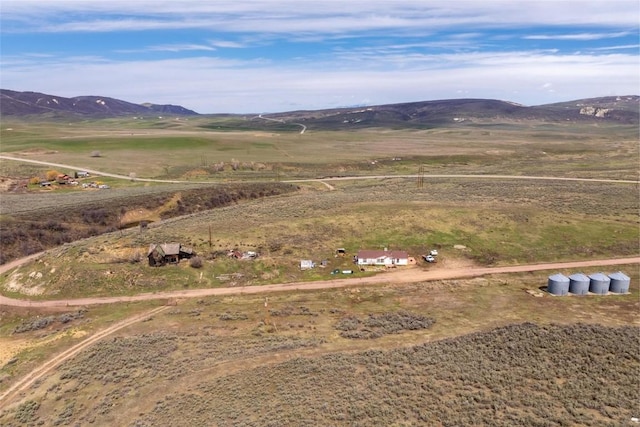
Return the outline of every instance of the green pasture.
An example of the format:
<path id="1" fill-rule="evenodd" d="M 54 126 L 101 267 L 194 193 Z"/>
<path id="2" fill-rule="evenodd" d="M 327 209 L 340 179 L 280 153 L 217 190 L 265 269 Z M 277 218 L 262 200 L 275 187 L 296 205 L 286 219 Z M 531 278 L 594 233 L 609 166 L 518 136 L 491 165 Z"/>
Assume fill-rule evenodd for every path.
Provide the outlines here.
<path id="1" fill-rule="evenodd" d="M 54 250 L 44 258 L 47 265 L 56 266 L 54 274 L 42 271 L 48 293 L 64 296 L 132 294 L 174 289 L 262 284 L 336 278 L 330 272 L 335 269 L 356 269 L 351 257 L 360 249 L 388 249 L 404 250 L 417 259 L 421 268 L 436 268 L 420 262 L 420 255 L 435 247 L 440 250 L 439 267 L 451 264 L 504 265 L 633 256 L 638 254 L 637 186 L 630 184 L 576 184 L 567 181 L 547 186 L 534 182 L 442 180 L 430 183 L 428 188 L 417 188 L 413 179 L 352 182 L 343 182 L 333 192 L 313 186 L 303 187 L 295 194 L 246 202 L 151 226 L 148 230 L 129 229 L 66 245 Z M 179 266 L 149 267 L 146 261 L 146 251 L 150 243 L 179 242 L 194 249 L 204 260 L 202 268 L 193 268 L 184 260 Z M 257 260 L 236 260 L 225 256 L 229 249 L 259 252 Z M 300 259 L 327 260 L 327 267 L 300 272 Z M 347 257 L 334 257 L 337 247 L 346 248 Z"/>
<path id="2" fill-rule="evenodd" d="M 363 129 L 351 131 L 291 131 L 278 128 L 278 122 L 258 123 L 248 118 L 213 116 L 184 119 L 120 119 L 77 121 L 67 123 L 8 121 L 1 126 L 0 153 L 8 155 L 145 178 L 175 179 L 187 182 L 260 180 L 267 181 L 353 175 L 427 175 L 424 179 L 410 178 L 369 179 L 358 181 L 327 181 L 332 187 L 303 183 L 296 194 L 241 203 L 154 225 L 143 233 L 135 228 L 59 247 L 47 262 L 60 267 L 47 280 L 46 289 L 61 296 L 122 294 L 200 286 L 227 286 L 231 283 L 247 285 L 332 278 L 332 269 L 351 269 L 350 257 L 334 258 L 335 248 L 344 246 L 351 256 L 359 249 L 403 249 L 416 258 L 433 246 L 441 249 L 443 263 L 448 259 L 487 265 L 497 265 L 638 255 L 638 186 L 633 184 L 476 179 L 432 179 L 429 174 L 476 174 L 531 175 L 638 180 L 637 130 L 629 126 L 532 123 L 479 124 L 422 130 Z M 113 190 L 70 196 L 76 191 L 67 188 L 44 192 L 37 189 L 13 200 L 44 208 L 70 205 L 75 200 L 99 200 L 153 193 L 156 185 L 127 179 L 91 177 L 111 185 Z M 175 268 L 148 269 L 144 255 L 150 243 L 177 241 L 194 248 L 205 260 L 203 268 L 193 269 L 186 262 Z M 3 176 L 30 177 L 56 168 L 2 160 L 0 169 Z M 256 260 L 242 262 L 225 258 L 228 249 L 255 250 L 262 255 Z M 328 268 L 300 272 L 299 259 L 328 260 Z M 143 254 L 141 262 L 131 260 L 135 252 Z M 224 167 L 214 171 L 214 165 L 224 163 Z M 166 192 L 168 185 L 156 186 Z M 99 150 L 100 158 L 90 155 Z"/>
<path id="3" fill-rule="evenodd" d="M 379 173 L 403 174 L 412 173 L 481 173 L 573 176 L 624 179 L 637 179 L 637 129 L 630 126 L 558 124 L 497 124 L 489 127 L 485 124 L 474 124 L 463 127 L 394 130 L 386 129 L 373 129 L 322 131 L 309 130 L 303 134 L 275 122 L 260 123 L 255 120 L 214 116 L 183 119 L 138 119 L 128 118 L 80 121 L 64 123 L 7 120 L 0 128 L 0 153 L 10 155 L 127 175 L 133 172 L 140 178 L 190 179 L 189 172 L 205 170 L 206 174 L 198 176 L 203 179 L 265 179 L 265 171 L 277 171 L 277 177 L 288 178 L 333 175 Z M 213 171 L 213 165 L 225 163 L 223 170 Z M 241 166 L 236 169 L 230 168 L 233 161 Z M 99 152 L 101 157 L 91 157 L 94 152 Z"/>
<path id="4" fill-rule="evenodd" d="M 418 175 L 410 177 L 296 183 L 296 191 L 276 196 L 242 198 L 220 207 L 66 243 L 0 276 L 0 293 L 13 298 L 43 300 L 96 296 L 115 296 L 201 288 L 234 287 L 358 277 L 380 273 L 358 271 L 351 258 L 360 248 L 406 250 L 419 264 L 408 268 L 426 270 L 631 257 L 640 255 L 639 184 L 627 183 L 461 178 L 419 178 L 420 174 L 527 175 L 638 180 L 638 127 L 603 124 L 599 126 L 556 123 L 475 123 L 435 129 L 371 129 L 298 132 L 300 127 L 244 117 L 212 116 L 193 118 L 123 118 L 103 120 L 71 120 L 65 123 L 8 119 L 0 127 L 0 154 L 143 178 L 180 179 L 187 184 L 152 183 L 94 176 L 86 180 L 107 182 L 113 189 L 89 191 L 65 187 L 45 191 L 35 187 L 0 196 L 0 227 L 24 218 L 61 228 L 71 211 L 99 209 L 110 204 L 122 215 L 156 207 L 158 200 L 180 201 L 180 193 L 209 181 L 224 189 L 225 181 L 267 181 L 347 175 Z M 564 390 L 580 384 L 578 395 L 601 392 L 602 380 L 588 382 L 546 362 L 564 353 L 575 362 L 586 355 L 600 367 L 612 367 L 610 355 L 628 353 L 624 338 L 637 333 L 598 329 L 597 325 L 637 325 L 639 265 L 584 268 L 582 273 L 623 271 L 631 277 L 630 295 L 552 297 L 542 291 L 554 270 L 406 284 L 388 283 L 367 287 L 269 294 L 267 312 L 265 295 L 242 295 L 172 300 L 165 311 L 124 329 L 63 364 L 33 385 L 17 411 L 0 414 L 6 422 L 65 423 L 66 413 L 89 423 L 125 424 L 134 418 L 154 425 L 180 414 L 208 414 L 220 407 L 230 415 L 259 381 L 254 378 L 281 378 L 314 396 L 323 388 L 309 382 L 290 382 L 301 371 L 304 378 L 320 378 L 332 394 L 307 401 L 325 416 L 327 398 L 339 407 L 345 375 L 357 390 L 391 390 L 413 409 L 405 384 L 417 390 L 435 377 L 413 375 L 427 346 L 385 351 L 515 324 L 517 335 L 471 335 L 477 344 L 467 348 L 450 339 L 442 342 L 442 360 L 455 360 L 455 366 L 432 371 L 445 393 L 433 392 L 434 402 L 461 402 L 450 413 L 486 398 L 486 390 L 469 390 L 469 384 L 486 384 L 501 397 L 524 378 L 535 382 L 507 404 L 521 415 L 533 407 L 544 421 Z M 61 320 L 78 309 L 67 306 L 49 310 L 9 307 L 0 311 L 0 336 L 7 344 L 29 344 L 9 354 L 13 359 L 0 368 L 0 390 L 86 337 L 134 314 L 168 301 L 90 306 L 75 320 Z M 348 340 L 334 327 L 343 317 L 395 312 L 403 309 L 436 320 L 430 329 L 406 331 L 372 340 Z M 150 243 L 178 242 L 195 250 L 203 266 L 184 260 L 177 265 L 149 267 L 146 256 Z M 628 406 L 613 404 L 593 409 L 608 399 L 584 399 L 567 411 L 584 411 L 580 417 L 552 414 L 554 420 L 610 421 L 614 412 L 629 420 Z M 27 179 L 52 169 L 71 174 L 74 170 L 0 160 L 0 179 Z M 257 410 L 253 404 L 233 420 L 254 420 L 293 396 L 286 386 L 271 404 Z M 497 350 L 509 368 L 489 380 L 477 364 L 495 356 Z M 258 252 L 256 260 L 239 260 L 226 256 L 229 249 Z M 549 404 L 527 391 L 551 388 L 557 392 Z M 222 407 L 216 399 L 194 405 L 190 397 L 213 394 L 228 399 Z M 327 261 L 327 267 L 300 271 L 301 260 Z M 425 264 L 419 256 L 437 247 L 438 264 Z M 607 384 L 619 385 L 626 365 L 607 376 Z M 492 419 L 508 406 L 487 406 L 483 419 Z M 397 382 L 400 373 L 409 371 L 415 381 Z M 536 357 L 532 342 L 553 357 Z M 299 419 L 285 411 L 281 425 Z M 330 274 L 335 270 L 355 270 L 353 276 Z M 40 327 L 44 316 L 55 316 L 53 323 Z M 367 397 L 362 408 L 379 409 Z M 207 207 L 209 199 L 199 197 L 195 203 Z M 336 256 L 336 248 L 346 248 L 346 257 Z M 222 378 L 220 390 L 210 386 Z M 81 219 L 68 227 L 85 226 Z"/>

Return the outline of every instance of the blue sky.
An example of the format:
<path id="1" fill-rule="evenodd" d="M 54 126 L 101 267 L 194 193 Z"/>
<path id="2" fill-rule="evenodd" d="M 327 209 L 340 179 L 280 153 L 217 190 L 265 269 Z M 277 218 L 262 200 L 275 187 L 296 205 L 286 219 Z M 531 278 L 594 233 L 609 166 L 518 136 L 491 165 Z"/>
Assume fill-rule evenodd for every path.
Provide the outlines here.
<path id="1" fill-rule="evenodd" d="M 108 96 L 132 102 L 173 103 L 204 113 L 258 113 L 457 98 L 493 98 L 534 105 L 589 97 L 640 94 L 640 2 L 636 0 L 537 0 L 438 1 L 422 0 L 219 0 L 215 1 L 79 0 L 2 0 L 0 7 L 0 88 L 70 97 L 84 95 Z"/>

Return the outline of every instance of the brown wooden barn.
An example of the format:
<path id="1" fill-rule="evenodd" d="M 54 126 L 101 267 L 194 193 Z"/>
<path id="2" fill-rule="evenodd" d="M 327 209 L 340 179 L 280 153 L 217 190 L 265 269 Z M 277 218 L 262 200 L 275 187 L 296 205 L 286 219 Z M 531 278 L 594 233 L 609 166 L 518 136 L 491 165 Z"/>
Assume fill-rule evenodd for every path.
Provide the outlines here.
<path id="1" fill-rule="evenodd" d="M 151 244 L 149 248 L 147 257 L 150 266 L 162 266 L 170 263 L 177 264 L 182 259 L 186 259 L 191 258 L 194 254 L 192 249 L 184 247 L 179 243 L 165 243 L 163 244 Z"/>

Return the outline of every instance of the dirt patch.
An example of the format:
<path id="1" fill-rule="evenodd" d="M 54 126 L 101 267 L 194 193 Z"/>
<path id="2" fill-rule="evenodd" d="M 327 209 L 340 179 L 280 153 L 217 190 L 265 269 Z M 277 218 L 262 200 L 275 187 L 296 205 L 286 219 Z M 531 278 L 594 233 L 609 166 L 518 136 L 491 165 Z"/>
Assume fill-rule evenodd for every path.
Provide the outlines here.
<path id="1" fill-rule="evenodd" d="M 14 153 L 14 155 L 21 155 L 25 156 L 36 155 L 55 154 L 59 152 L 52 150 L 47 150 L 40 148 L 34 148 L 32 149 L 20 151 L 19 153 Z"/>
<path id="2" fill-rule="evenodd" d="M 415 266 L 410 266 L 374 276 L 304 282 L 294 282 L 255 286 L 249 286 L 218 288 L 191 289 L 139 294 L 134 296 L 94 297 L 43 301 L 26 301 L 8 298 L 0 295 L 0 304 L 27 307 L 40 307 L 81 306 L 97 304 L 110 304 L 116 302 L 127 302 L 182 298 L 199 298 L 209 296 L 216 296 L 238 294 L 258 294 L 291 290 L 312 290 L 341 288 L 355 286 L 391 283 L 401 284 L 443 280 L 476 278 L 488 275 L 531 272 L 550 270 L 558 270 L 575 269 L 594 266 L 608 266 L 640 263 L 640 257 L 628 258 L 581 261 L 558 263 L 535 264 L 498 267 L 445 268 L 426 271 Z"/>
<path id="3" fill-rule="evenodd" d="M 18 354 L 30 346 L 28 340 L 22 339 L 3 339 L 2 344 L 0 347 L 0 367 L 4 366 Z"/>
<path id="4" fill-rule="evenodd" d="M 44 287 L 40 281 L 43 277 L 42 273 L 35 271 L 30 272 L 26 275 L 16 271 L 10 276 L 8 281 L 5 284 L 5 289 L 10 292 L 14 292 L 30 296 L 42 295 L 44 292 Z"/>
<path id="5" fill-rule="evenodd" d="M 54 357 L 44 364 L 30 372 L 28 375 L 13 385 L 0 396 L 0 400 L 8 399 L 15 393 L 25 390 L 35 382 L 65 361 L 73 357 L 81 351 L 97 342 L 107 336 L 125 327 L 137 322 L 147 319 L 155 314 L 159 313 L 168 309 L 170 307 L 162 306 L 132 317 L 117 323 L 91 336 Z M 75 331 L 66 331 L 62 334 L 58 334 L 48 339 L 45 343 L 49 343 L 70 333 L 75 335 Z M 82 337 L 87 333 L 80 332 L 76 332 Z"/>
<path id="6" fill-rule="evenodd" d="M 22 180 L 10 177 L 6 177 L 2 176 L 4 177 L 0 177 L 0 193 L 13 193 L 22 192 L 26 191 L 27 187 L 27 180 L 25 179 Z"/>
<path id="7" fill-rule="evenodd" d="M 25 350 L 34 349 L 48 345 L 55 341 L 67 336 L 74 338 L 81 338 L 87 335 L 86 331 L 78 329 L 72 329 L 60 332 L 42 339 L 32 338 L 33 339 L 16 338 L 18 339 L 10 338 L 3 339 L 1 348 L 0 349 L 0 368 L 6 364 Z"/>
<path id="8" fill-rule="evenodd" d="M 0 178 L 0 192 L 8 192 L 12 186 L 13 184 L 14 186 L 16 181 L 9 178 L 1 177 Z"/>
<path id="9" fill-rule="evenodd" d="M 443 269 L 445 268 L 450 269 L 469 268 L 478 267 L 478 264 L 474 260 L 465 258 L 451 257 L 440 257 L 437 263 L 433 265 L 435 269 Z"/>
<path id="10" fill-rule="evenodd" d="M 159 220 L 159 216 L 149 209 L 142 208 L 138 208 L 127 212 L 122 216 L 121 221 L 122 225 L 125 226 L 129 224 L 135 224 L 141 221 L 154 221 Z"/>

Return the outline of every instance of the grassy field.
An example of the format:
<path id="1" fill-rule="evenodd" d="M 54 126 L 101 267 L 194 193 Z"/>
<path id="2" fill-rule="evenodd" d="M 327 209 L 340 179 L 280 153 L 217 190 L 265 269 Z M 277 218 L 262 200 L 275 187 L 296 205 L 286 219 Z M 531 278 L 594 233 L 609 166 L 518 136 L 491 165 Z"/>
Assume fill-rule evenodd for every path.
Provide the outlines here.
<path id="1" fill-rule="evenodd" d="M 325 131 L 300 134 L 296 131 L 243 130 L 240 126 L 232 131 L 217 131 L 215 118 L 198 118 L 178 122 L 166 120 L 146 121 L 127 119 L 71 123 L 66 126 L 54 126 L 50 123 L 5 123 L 0 131 L 0 152 L 40 160 L 127 175 L 134 173 L 139 177 L 155 178 L 242 179 L 289 178 L 349 174 L 388 173 L 416 173 L 423 166 L 425 173 L 490 173 L 593 177 L 623 179 L 638 179 L 637 162 L 638 158 L 637 129 L 633 126 L 557 124 L 538 123 L 481 125 L 472 127 L 417 130 L 366 129 L 357 131 Z M 3 175 L 17 171 L 15 165 L 3 162 Z M 90 157 L 96 150 L 102 157 Z"/>
<path id="2" fill-rule="evenodd" d="M 637 315 L 640 277 L 631 266 L 622 267 L 632 275 L 631 296 L 537 297 L 525 291 L 536 291 L 546 279 L 545 273 L 494 276 L 489 278 L 270 295 L 266 312 L 263 296 L 240 296 L 181 301 L 167 311 L 108 338 L 58 368 L 26 393 L 21 403 L 0 411 L 0 422 L 4 425 L 71 423 L 157 425 L 173 421 L 178 425 L 299 425 L 314 421 L 334 425 L 418 425 L 426 423 L 461 425 L 479 423 L 484 425 L 545 424 L 625 425 L 635 413 L 637 374 L 640 364 L 636 343 L 640 337 Z M 36 313 L 14 313 L 4 318 L 2 333 L 26 329 L 5 339 L 10 341 L 31 338 L 35 343 L 73 331 L 91 332 L 91 328 L 145 307 L 134 304 L 111 312 L 115 307 L 89 308 L 82 316 L 62 324 L 58 312 L 46 327 L 29 331 Z M 16 362 L 5 365 L 0 390 L 43 357 L 41 346 L 18 353 Z M 343 334 L 356 319 L 377 335 Z"/>
<path id="3" fill-rule="evenodd" d="M 638 179 L 637 128 L 529 123 L 486 124 L 469 127 L 411 130 L 378 129 L 300 134 L 297 128 L 216 117 L 184 121 L 116 119 L 65 124 L 14 122 L 2 124 L 0 153 L 141 177 L 176 178 L 194 182 L 174 185 L 112 180 L 110 192 L 88 192 L 59 189 L 2 195 L 0 226 L 4 245 L 17 229 L 52 240 L 86 228 L 101 227 L 91 238 L 63 240 L 39 259 L 0 276 L 0 291 L 8 296 L 37 300 L 79 297 L 332 279 L 332 269 L 353 269 L 351 256 L 361 249 L 403 249 L 416 258 L 433 247 L 439 249 L 439 263 L 410 268 L 437 269 L 638 256 L 640 199 L 638 184 L 620 183 L 492 179 L 399 178 L 375 179 L 287 184 L 284 179 L 347 175 L 414 174 L 489 174 Z M 496 275 L 476 279 L 381 285 L 332 290 L 224 297 L 49 310 L 0 307 L 0 393 L 47 359 L 122 319 L 166 303 L 168 310 L 110 335 L 46 375 L 0 411 L 0 425 L 357 425 L 629 425 L 638 412 L 640 273 L 638 265 L 616 266 L 632 278 L 629 295 L 553 297 L 544 292 L 549 272 Z M 196 269 L 186 260 L 176 266 L 148 267 L 145 254 L 151 243 L 179 242 L 194 249 L 204 262 Z M 2 160 L 0 174 L 7 179 L 27 179 L 51 169 Z M 228 258 L 230 249 L 259 252 L 254 261 Z M 300 259 L 327 260 L 327 267 L 300 271 Z M 142 219 L 154 221 L 145 229 L 135 226 Z M 335 257 L 336 248 L 346 248 L 346 257 Z M 355 271 L 354 277 L 376 273 Z"/>
<path id="4" fill-rule="evenodd" d="M 33 298 L 121 295 L 163 290 L 236 285 L 252 285 L 309 280 L 330 279 L 333 269 L 353 269 L 351 258 L 359 249 L 403 249 L 417 259 L 431 248 L 440 249 L 440 263 L 425 268 L 444 268 L 457 265 L 502 265 L 638 255 L 638 186 L 626 184 L 557 182 L 552 183 L 501 181 L 435 180 L 420 188 L 410 179 L 390 179 L 385 181 L 341 182 L 332 192 L 321 186 L 304 186 L 295 192 L 278 196 L 244 201 L 193 215 L 152 224 L 145 231 L 135 227 L 64 245 L 14 273 L 0 278 L 2 285 L 19 282 L 26 293 L 41 293 Z M 192 268 L 186 260 L 178 266 L 148 267 L 145 256 L 150 243 L 178 242 L 195 250 L 204 260 L 202 268 Z M 327 267 L 306 271 L 299 270 L 300 259 L 327 260 Z M 259 252 L 256 260 L 238 260 L 227 257 L 227 251 L 232 250 Z M 349 255 L 335 258 L 335 249 L 343 246 Z M 37 273 L 39 278 L 26 278 Z"/>

